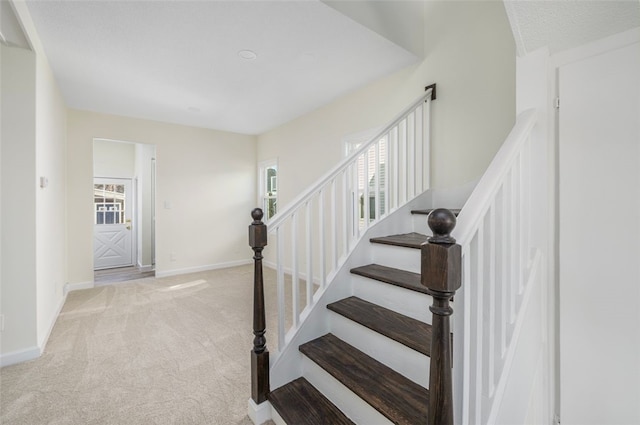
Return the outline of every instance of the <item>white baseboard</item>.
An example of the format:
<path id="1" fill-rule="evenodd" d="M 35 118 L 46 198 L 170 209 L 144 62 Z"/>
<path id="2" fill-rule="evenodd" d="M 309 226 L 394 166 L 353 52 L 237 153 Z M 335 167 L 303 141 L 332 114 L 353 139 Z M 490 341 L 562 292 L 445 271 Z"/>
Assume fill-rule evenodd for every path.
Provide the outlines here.
<path id="1" fill-rule="evenodd" d="M 70 283 L 66 283 L 64 288 L 64 292 L 65 296 L 70 292 L 73 291 L 85 289 L 89 289 L 94 288 L 95 285 L 93 281 L 88 281 L 86 282 Z"/>
<path id="2" fill-rule="evenodd" d="M 137 267 L 140 272 L 146 272 L 155 270 L 153 265 L 142 265 L 138 263 Z"/>
<path id="3" fill-rule="evenodd" d="M 249 398 L 248 403 L 248 415 L 254 424 L 255 425 L 261 425 L 272 418 L 272 408 L 270 402 L 266 401 L 258 405 L 252 400 L 254 399 Z"/>
<path id="4" fill-rule="evenodd" d="M 8 366 L 20 363 L 38 358 L 41 354 L 40 348 L 36 346 L 33 347 L 17 351 L 7 353 L 0 355 L 0 367 Z"/>
<path id="5" fill-rule="evenodd" d="M 253 260 L 249 259 L 247 260 L 240 260 L 228 262 L 202 266 L 191 267 L 178 269 L 162 270 L 156 270 L 156 277 L 165 277 L 184 274 L 198 272 L 207 271 L 238 266 L 243 265 L 251 264 Z"/>

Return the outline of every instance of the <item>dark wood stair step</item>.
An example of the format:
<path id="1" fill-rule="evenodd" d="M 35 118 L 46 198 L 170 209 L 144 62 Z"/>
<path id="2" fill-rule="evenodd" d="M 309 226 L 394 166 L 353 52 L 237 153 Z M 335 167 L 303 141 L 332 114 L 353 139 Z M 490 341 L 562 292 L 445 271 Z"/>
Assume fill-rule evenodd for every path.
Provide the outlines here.
<path id="1" fill-rule="evenodd" d="M 428 402 L 428 390 L 410 380 L 331 334 L 327 334 L 298 347 L 301 352 L 395 424 L 412 425 L 426 423 Z"/>
<path id="2" fill-rule="evenodd" d="M 428 215 L 435 209 L 422 209 L 418 210 L 411 210 L 411 214 L 422 215 Z M 452 212 L 453 212 L 456 217 L 458 216 L 461 210 L 462 209 L 448 209 Z"/>
<path id="3" fill-rule="evenodd" d="M 382 237 L 371 238 L 369 242 L 374 243 L 390 245 L 404 247 L 416 249 L 420 249 L 422 244 L 427 241 L 428 236 L 419 233 L 413 232 L 412 233 L 393 235 Z"/>
<path id="4" fill-rule="evenodd" d="M 269 395 L 269 400 L 278 413 L 286 423 L 293 425 L 356 425 L 348 418 L 332 403 L 304 378 L 299 378 L 273 391 Z"/>
<path id="5" fill-rule="evenodd" d="M 427 288 L 421 285 L 421 279 L 420 274 L 375 264 L 368 265 L 351 269 L 351 273 L 369 278 L 422 293 L 428 293 Z"/>
<path id="6" fill-rule="evenodd" d="M 327 305 L 327 308 L 345 317 L 398 342 L 423 354 L 429 356 L 431 343 L 432 332 L 431 325 L 422 322 L 353 296 Z"/>

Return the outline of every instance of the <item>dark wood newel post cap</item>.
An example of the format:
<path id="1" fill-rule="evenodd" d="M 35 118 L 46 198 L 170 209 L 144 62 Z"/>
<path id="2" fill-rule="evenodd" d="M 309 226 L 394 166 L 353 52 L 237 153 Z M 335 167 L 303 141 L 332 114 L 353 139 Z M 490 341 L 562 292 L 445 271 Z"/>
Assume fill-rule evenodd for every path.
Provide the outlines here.
<path id="1" fill-rule="evenodd" d="M 422 254 L 421 271 L 421 284 L 430 290 L 438 292 L 452 293 L 461 287 L 461 247 L 455 243 L 455 239 L 450 235 L 455 227 L 456 221 L 455 215 L 449 209 L 435 209 L 428 217 L 428 224 L 434 234 L 421 247 Z"/>
<path id="2" fill-rule="evenodd" d="M 438 244 L 452 244 L 456 242 L 454 238 L 450 235 L 455 227 L 457 220 L 454 213 L 447 209 L 441 208 L 432 211 L 429 215 L 427 221 L 428 225 L 434 234 L 428 240 L 428 242 Z"/>
<path id="3" fill-rule="evenodd" d="M 262 209 L 258 208 L 254 208 L 251 212 L 251 217 L 252 217 L 254 221 L 252 224 L 262 224 L 263 213 Z"/>
<path id="4" fill-rule="evenodd" d="M 267 234 L 266 225 L 261 221 L 263 217 L 263 212 L 261 208 L 256 208 L 251 211 L 251 216 L 254 220 L 250 226 L 249 224 L 249 245 L 253 248 L 262 248 L 267 245 Z"/>

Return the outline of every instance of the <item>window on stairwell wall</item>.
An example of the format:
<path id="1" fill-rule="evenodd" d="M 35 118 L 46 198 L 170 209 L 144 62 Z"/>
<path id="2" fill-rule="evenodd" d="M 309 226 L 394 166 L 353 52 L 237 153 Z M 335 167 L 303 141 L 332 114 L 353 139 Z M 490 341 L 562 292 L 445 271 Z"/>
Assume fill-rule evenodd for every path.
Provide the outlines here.
<path id="1" fill-rule="evenodd" d="M 381 140 L 378 153 L 373 145 L 368 151 L 367 159 L 365 165 L 365 154 L 358 159 L 357 174 L 357 192 L 353 196 L 357 196 L 361 220 L 364 219 L 365 210 L 364 206 L 365 178 L 369 187 L 369 216 L 370 220 L 375 219 L 375 189 L 376 179 L 378 179 L 380 193 L 379 206 L 379 215 L 385 214 L 385 189 L 386 155 L 387 144 L 386 140 Z M 346 157 L 353 153 L 365 143 L 369 142 L 379 131 L 379 128 L 366 131 L 348 136 L 344 140 L 344 152 Z"/>
<path id="2" fill-rule="evenodd" d="M 259 169 L 259 192 L 261 207 L 267 220 L 271 219 L 277 213 L 277 190 L 278 188 L 277 159 L 260 162 Z"/>

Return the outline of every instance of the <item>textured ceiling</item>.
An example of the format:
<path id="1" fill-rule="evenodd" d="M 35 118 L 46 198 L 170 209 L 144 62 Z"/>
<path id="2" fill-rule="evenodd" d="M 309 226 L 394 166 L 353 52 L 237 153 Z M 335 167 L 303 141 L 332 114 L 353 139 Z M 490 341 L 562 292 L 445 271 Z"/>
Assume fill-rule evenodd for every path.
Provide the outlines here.
<path id="1" fill-rule="evenodd" d="M 520 56 L 545 46 L 549 46 L 549 51 L 553 53 L 571 48 L 640 26 L 640 0 L 623 1 L 609 0 L 602 1 L 584 0 L 550 0 L 542 1 L 520 0 L 506 0 L 505 4 L 514 32 L 515 39 L 518 46 Z"/>
<path id="2" fill-rule="evenodd" d="M 415 62 L 416 56 L 319 1 L 110 1 L 28 1 L 28 7 L 68 107 L 250 134 L 258 134 L 313 110 L 346 93 Z M 239 58 L 238 52 L 245 49 L 256 51 L 258 59 L 248 61 Z"/>

